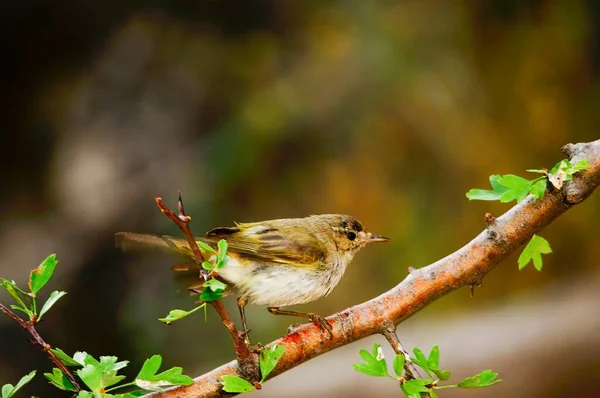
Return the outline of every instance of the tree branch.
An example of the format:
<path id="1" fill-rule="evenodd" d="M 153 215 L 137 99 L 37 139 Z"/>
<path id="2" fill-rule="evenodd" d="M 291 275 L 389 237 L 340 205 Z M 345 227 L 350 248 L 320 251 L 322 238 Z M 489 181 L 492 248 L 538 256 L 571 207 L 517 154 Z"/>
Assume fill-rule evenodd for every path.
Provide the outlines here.
<path id="1" fill-rule="evenodd" d="M 505 258 L 538 232 L 574 205 L 586 199 L 600 184 L 600 140 L 589 143 L 569 144 L 562 148 L 574 163 L 585 158 L 589 161 L 589 169 L 578 173 L 560 191 L 550 188 L 543 199 L 535 201 L 531 195 L 498 218 L 486 217 L 486 228 L 470 242 L 457 251 L 430 265 L 413 271 L 397 286 L 375 298 L 332 315 L 327 318 L 332 328 L 332 338 L 320 327 L 311 323 L 300 327 L 268 345 L 283 345 L 286 351 L 269 377 L 276 376 L 317 356 L 370 335 L 380 333 L 385 322 L 396 325 L 439 298 L 461 287 L 476 285 Z M 193 385 L 171 389 L 151 396 L 172 397 L 224 397 L 219 380 L 224 375 L 234 375 L 238 368 L 237 361 L 232 361 L 196 378 Z"/>
<path id="2" fill-rule="evenodd" d="M 78 393 L 81 389 L 81 388 L 77 380 L 74 376 L 58 357 L 49 349 L 53 348 L 47 343 L 43 339 L 36 330 L 34 321 L 29 322 L 22 319 L 2 304 L 0 304 L 0 311 L 6 314 L 16 322 L 23 328 L 29 332 L 33 338 L 31 342 L 45 352 L 53 363 L 58 367 L 71 383 Z"/>

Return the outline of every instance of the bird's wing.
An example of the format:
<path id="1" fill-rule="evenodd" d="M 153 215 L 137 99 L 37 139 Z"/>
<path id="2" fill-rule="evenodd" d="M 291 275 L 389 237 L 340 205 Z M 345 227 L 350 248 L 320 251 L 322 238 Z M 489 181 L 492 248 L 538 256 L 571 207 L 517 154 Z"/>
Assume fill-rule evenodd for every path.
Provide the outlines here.
<path id="1" fill-rule="evenodd" d="M 244 259 L 265 263 L 291 264 L 299 266 L 309 267 L 325 262 L 327 252 L 322 242 L 315 238 L 313 234 L 302 228 L 291 228 L 287 226 L 266 226 L 259 223 L 252 223 L 248 224 L 240 224 L 235 227 L 222 227 L 213 229 L 207 233 L 205 239 L 209 242 L 215 242 L 224 238 L 228 244 L 228 254 L 234 257 L 238 256 Z"/>

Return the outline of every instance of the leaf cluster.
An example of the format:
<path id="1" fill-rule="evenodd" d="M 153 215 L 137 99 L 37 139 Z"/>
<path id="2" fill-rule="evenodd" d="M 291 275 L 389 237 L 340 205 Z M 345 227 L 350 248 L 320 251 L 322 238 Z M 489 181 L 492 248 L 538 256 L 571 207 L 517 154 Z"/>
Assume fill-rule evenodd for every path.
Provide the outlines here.
<path id="1" fill-rule="evenodd" d="M 479 200 L 509 202 L 514 200 L 520 202 L 532 193 L 534 200 L 543 199 L 548 183 L 556 189 L 561 189 L 565 181 L 572 180 L 574 174 L 589 168 L 589 162 L 585 158 L 573 164 L 567 159 L 563 159 L 552 167 L 550 171 L 543 169 L 529 169 L 528 172 L 542 174 L 543 176 L 530 180 L 512 174 L 502 175 L 491 175 L 489 179 L 492 189 L 471 189 L 465 194 L 469 200 Z M 543 265 L 542 254 L 548 254 L 552 252 L 549 242 L 545 239 L 534 234 L 518 259 L 519 269 L 523 269 L 531 260 L 537 270 L 541 270 Z"/>
<path id="2" fill-rule="evenodd" d="M 194 383 L 190 377 L 182 374 L 182 368 L 175 367 L 157 374 L 162 361 L 161 356 L 155 355 L 146 360 L 136 379 L 132 382 L 118 385 L 126 376 L 118 375 L 118 371 L 127 366 L 128 361 L 120 361 L 114 356 L 102 356 L 98 359 L 85 352 L 77 352 L 71 357 L 59 348 L 52 348 L 41 339 L 40 344 L 45 344 L 44 349 L 50 351 L 55 357 L 57 365 L 64 365 L 65 372 L 67 367 L 77 368 L 74 372 L 89 390 L 78 390 L 60 368 L 53 368 L 51 373 L 44 373 L 45 377 L 56 387 L 64 391 L 76 392 L 78 397 L 124 397 L 129 398 L 143 395 L 147 391 L 162 391 L 163 387 L 178 385 L 188 385 Z M 36 300 L 37 296 L 41 290 L 51 279 L 58 263 L 54 253 L 45 259 L 38 267 L 31 271 L 28 284 L 29 292 L 23 290 L 17 286 L 15 282 L 0 277 L 0 285 L 16 303 L 11 305 L 11 309 L 26 314 L 28 321 L 25 327 L 32 329 L 59 299 L 67 293 L 60 291 L 53 291 L 38 312 Z M 16 386 L 6 384 L 2 386 L 2 398 L 12 397 L 18 390 L 35 376 L 36 372 L 32 371 L 18 382 Z M 121 394 L 112 395 L 108 392 L 121 388 L 135 386 L 138 390 Z"/>
<path id="3" fill-rule="evenodd" d="M 374 377 L 387 377 L 399 382 L 401 391 L 409 398 L 420 398 L 422 393 L 427 393 L 433 398 L 437 397 L 436 390 L 455 387 L 464 388 L 477 388 L 490 386 L 502 380 L 496 380 L 497 374 L 489 370 L 485 370 L 476 375 L 464 379 L 457 384 L 439 386 L 438 382 L 448 380 L 451 375 L 450 371 L 439 368 L 440 347 L 434 345 L 428 357 L 418 348 L 413 349 L 414 357 L 405 358 L 404 354 L 396 354 L 393 360 L 392 366 L 394 374 L 390 374 L 382 349 L 379 344 L 374 344 L 371 351 L 360 349 L 359 354 L 364 362 L 352 364 L 356 371 Z M 424 370 L 430 378 L 408 378 L 404 369 L 407 360 Z"/>
<path id="4" fill-rule="evenodd" d="M 77 367 L 76 373 L 90 391 L 79 391 L 77 397 L 81 398 L 94 397 L 107 397 L 130 398 L 141 396 L 150 391 L 162 391 L 166 387 L 181 385 L 189 385 L 193 383 L 192 377 L 182 374 L 182 368 L 176 367 L 157 373 L 162 363 L 161 355 L 155 355 L 145 361 L 140 371 L 133 382 L 116 385 L 126 377 L 117 373 L 128 365 L 128 361 L 120 361 L 114 356 L 102 356 L 98 359 L 85 352 L 77 352 L 71 357 L 58 348 L 52 350 L 66 366 Z M 43 374 L 53 385 L 62 390 L 76 392 L 76 390 L 60 369 L 54 368 L 52 373 Z M 109 393 L 118 389 L 131 386 L 139 388 L 133 391 L 119 394 Z"/>

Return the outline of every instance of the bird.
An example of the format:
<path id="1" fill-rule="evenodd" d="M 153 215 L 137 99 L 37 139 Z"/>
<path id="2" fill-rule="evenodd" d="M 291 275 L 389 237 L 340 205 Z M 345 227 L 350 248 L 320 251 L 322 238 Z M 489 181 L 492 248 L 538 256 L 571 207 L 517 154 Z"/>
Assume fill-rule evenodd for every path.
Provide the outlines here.
<path id="1" fill-rule="evenodd" d="M 228 285 L 228 291 L 237 293 L 237 302 L 244 332 L 248 332 L 244 307 L 249 304 L 267 307 L 272 314 L 305 317 L 332 333 L 330 324 L 321 316 L 315 313 L 294 311 L 280 308 L 311 302 L 326 296 L 337 286 L 356 253 L 367 244 L 375 242 L 388 242 L 389 238 L 371 233 L 354 217 L 342 214 L 322 214 L 299 218 L 289 218 L 247 223 L 238 223 L 230 227 L 219 227 L 209 230 L 204 237 L 195 239 L 214 247 L 221 238 L 227 242 L 227 264 L 219 269 L 215 277 Z M 191 258 L 193 253 L 186 240 L 167 236 L 159 236 L 119 231 L 116 235 L 117 245 L 125 250 L 144 246 L 172 250 Z M 189 261 L 172 268 L 177 273 L 199 272 L 201 266 Z M 197 279 L 198 283 L 189 287 L 193 292 L 204 282 Z M 215 255 L 204 249 L 203 256 L 209 259 Z"/>

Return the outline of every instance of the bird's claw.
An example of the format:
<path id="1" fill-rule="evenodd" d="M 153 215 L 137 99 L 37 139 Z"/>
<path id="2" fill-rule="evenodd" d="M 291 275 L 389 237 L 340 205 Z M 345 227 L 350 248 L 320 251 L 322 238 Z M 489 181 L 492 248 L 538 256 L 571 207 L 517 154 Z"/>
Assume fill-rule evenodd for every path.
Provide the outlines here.
<path id="1" fill-rule="evenodd" d="M 332 328 L 328 321 L 323 317 L 315 313 L 310 313 L 309 316 L 312 322 L 320 326 L 320 327 L 328 332 L 330 338 L 333 338 L 333 335 Z"/>

